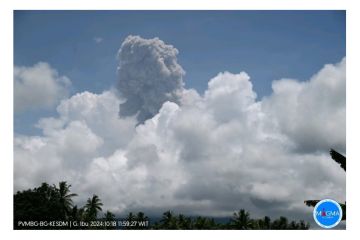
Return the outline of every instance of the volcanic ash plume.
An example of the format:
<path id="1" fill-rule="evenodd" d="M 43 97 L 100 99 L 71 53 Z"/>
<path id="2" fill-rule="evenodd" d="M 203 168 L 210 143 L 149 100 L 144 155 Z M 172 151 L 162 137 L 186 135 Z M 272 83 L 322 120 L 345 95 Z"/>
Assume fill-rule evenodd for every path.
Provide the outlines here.
<path id="1" fill-rule="evenodd" d="M 120 104 L 120 116 L 131 116 L 137 114 L 137 120 L 141 123 L 157 114 L 163 103 L 169 101 L 179 103 L 184 84 L 183 79 L 185 72 L 177 62 L 177 58 L 178 50 L 171 45 L 167 45 L 161 40 L 157 38 L 151 39 L 144 39 L 138 36 L 128 36 L 122 44 L 118 54 L 119 63 L 118 68 L 118 89 L 122 97 L 126 98 L 126 102 Z"/>

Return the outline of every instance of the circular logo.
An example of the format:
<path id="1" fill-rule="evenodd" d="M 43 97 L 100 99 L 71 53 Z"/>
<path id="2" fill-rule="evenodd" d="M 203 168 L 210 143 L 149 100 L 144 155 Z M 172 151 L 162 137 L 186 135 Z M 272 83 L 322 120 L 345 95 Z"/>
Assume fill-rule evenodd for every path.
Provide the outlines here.
<path id="1" fill-rule="evenodd" d="M 316 223 L 320 226 L 324 228 L 332 228 L 338 225 L 342 218 L 342 210 L 340 205 L 335 201 L 331 199 L 324 199 L 316 204 L 316 205 L 313 212 L 313 216 Z"/>

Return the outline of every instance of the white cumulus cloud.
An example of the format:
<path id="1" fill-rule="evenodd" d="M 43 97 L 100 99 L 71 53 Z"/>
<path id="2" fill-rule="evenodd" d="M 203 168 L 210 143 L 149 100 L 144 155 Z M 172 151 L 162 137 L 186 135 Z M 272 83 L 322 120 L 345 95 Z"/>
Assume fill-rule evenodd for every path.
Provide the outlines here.
<path id="1" fill-rule="evenodd" d="M 31 67 L 19 66 L 14 66 L 14 104 L 15 112 L 22 112 L 27 110 L 42 109 L 49 109 L 57 105 L 61 99 L 65 98 L 68 96 L 71 83 L 70 79 L 65 76 L 60 76 L 56 70 L 51 67 L 47 62 L 40 62 Z"/>
<path id="2" fill-rule="evenodd" d="M 273 93 L 262 100 L 257 100 L 249 77 L 244 71 L 236 74 L 226 72 L 220 73 L 209 81 L 207 89 L 203 95 L 192 89 L 184 89 L 182 83 L 183 70 L 176 62 L 177 50 L 157 39 L 144 40 L 138 37 L 127 37 L 120 50 L 119 88 L 122 100 L 112 90 L 98 94 L 83 92 L 61 101 L 57 108 L 58 117 L 41 119 L 37 125 L 44 133 L 40 136 L 15 135 L 15 190 L 36 186 L 43 181 L 54 183 L 63 180 L 69 181 L 80 196 L 77 202 L 83 202 L 90 194 L 97 193 L 107 208 L 121 215 L 130 211 L 141 211 L 158 214 L 169 209 L 185 213 L 218 216 L 228 216 L 240 208 L 245 208 L 258 217 L 266 215 L 274 216 L 285 215 L 290 218 L 311 219 L 311 209 L 304 205 L 303 200 L 330 198 L 345 202 L 345 173 L 330 157 L 327 151 L 332 147 L 344 152 L 346 148 L 345 131 L 345 57 L 339 64 L 328 64 L 310 79 L 304 82 L 286 79 L 273 82 Z M 174 80 L 170 87 L 164 87 Z"/>
<path id="3" fill-rule="evenodd" d="M 300 82 L 293 79 L 283 79 L 272 82 L 273 94 L 263 102 L 268 114 L 273 117 L 281 131 L 289 137 L 299 151 L 310 152 L 318 150 L 328 150 L 329 146 L 346 153 L 346 59 L 344 58 L 339 64 L 328 64 L 316 74 L 308 81 L 304 82 Z"/>

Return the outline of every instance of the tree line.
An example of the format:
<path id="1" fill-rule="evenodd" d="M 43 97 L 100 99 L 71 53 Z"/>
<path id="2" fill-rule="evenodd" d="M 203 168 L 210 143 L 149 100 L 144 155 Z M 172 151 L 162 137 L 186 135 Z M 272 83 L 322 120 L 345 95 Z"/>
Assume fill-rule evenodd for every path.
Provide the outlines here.
<path id="1" fill-rule="evenodd" d="M 103 204 L 98 196 L 94 194 L 93 196 L 88 198 L 86 204 L 82 207 L 73 204 L 72 198 L 78 195 L 70 192 L 71 185 L 64 181 L 56 185 L 50 185 L 42 182 L 41 186 L 35 188 L 17 192 L 14 196 L 14 229 L 155 229 L 182 229 L 186 230 L 197 229 L 205 229 L 209 230 L 216 229 L 232 229 L 236 230 L 267 229 L 304 230 L 309 229 L 310 225 L 302 220 L 298 221 L 290 221 L 284 216 L 273 220 L 268 216 L 258 219 L 251 218 L 249 212 L 242 209 L 236 212 L 225 222 L 221 222 L 217 221 L 213 218 L 200 216 L 196 217 L 180 214 L 176 214 L 170 210 L 163 213 L 159 220 L 153 221 L 142 212 L 135 213 L 131 212 L 124 218 L 117 218 L 111 211 L 107 211 L 101 216 Z M 44 221 L 60 223 L 75 222 L 83 223 L 83 225 L 70 226 L 65 224 L 40 226 L 27 225 L 23 222 L 39 222 Z M 93 225 L 95 220 L 97 224 Z"/>

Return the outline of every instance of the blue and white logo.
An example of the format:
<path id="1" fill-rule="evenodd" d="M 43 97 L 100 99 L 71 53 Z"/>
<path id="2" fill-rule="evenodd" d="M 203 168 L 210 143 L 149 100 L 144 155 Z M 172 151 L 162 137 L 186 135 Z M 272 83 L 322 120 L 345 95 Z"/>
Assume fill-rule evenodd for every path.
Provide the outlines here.
<path id="1" fill-rule="evenodd" d="M 313 212 L 313 216 L 316 223 L 320 226 L 324 228 L 332 228 L 338 225 L 342 218 L 342 211 L 341 207 L 336 201 L 329 199 L 324 199 L 316 204 L 316 205 Z"/>

